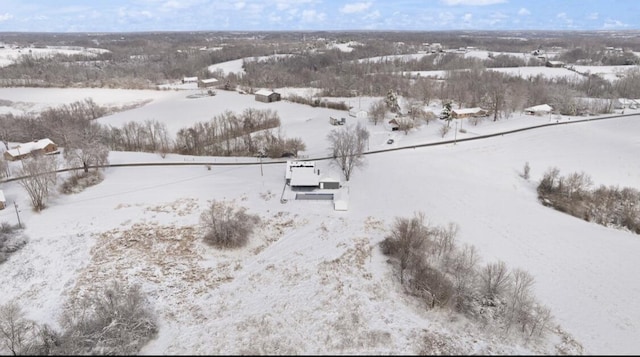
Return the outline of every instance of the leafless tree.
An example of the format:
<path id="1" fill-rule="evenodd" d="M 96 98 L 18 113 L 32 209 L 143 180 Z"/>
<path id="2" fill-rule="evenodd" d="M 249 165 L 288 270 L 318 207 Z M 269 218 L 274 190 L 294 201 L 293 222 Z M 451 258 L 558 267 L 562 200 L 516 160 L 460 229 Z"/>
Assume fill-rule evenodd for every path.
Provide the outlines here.
<path id="1" fill-rule="evenodd" d="M 480 275 L 482 282 L 482 293 L 489 298 L 492 298 L 500 296 L 504 293 L 510 282 L 510 277 L 508 269 L 505 263 L 501 261 L 494 263 L 489 263 L 481 270 Z"/>
<path id="2" fill-rule="evenodd" d="M 63 153 L 64 158 L 70 167 L 82 167 L 85 173 L 89 173 L 89 166 L 98 166 L 108 164 L 109 149 L 103 142 L 102 128 L 97 124 L 92 123 L 75 135 L 68 141 Z"/>
<path id="3" fill-rule="evenodd" d="M 26 190 L 30 198 L 33 207 L 35 211 L 40 211 L 46 207 L 46 201 L 49 195 L 50 191 L 56 184 L 57 174 L 56 172 L 57 166 L 55 158 L 42 155 L 37 155 L 22 161 L 22 168 L 19 169 L 17 175 L 21 178 L 19 182 L 22 187 Z"/>
<path id="4" fill-rule="evenodd" d="M 334 129 L 327 135 L 331 145 L 330 149 L 335 161 L 342 171 L 345 177 L 348 182 L 355 168 L 364 165 L 364 159 L 363 155 L 369 138 L 369 133 L 367 129 L 358 122 L 355 126 L 350 125 L 340 129 Z"/>
<path id="5" fill-rule="evenodd" d="M 404 283 L 404 272 L 413 265 L 417 266 L 424 260 L 426 247 L 429 241 L 429 230 L 425 223 L 425 218 L 424 213 L 415 213 L 411 219 L 398 217 L 395 220 L 390 233 L 381 244 L 383 253 L 397 258 L 399 263 L 400 277 L 401 283 Z"/>
<path id="6" fill-rule="evenodd" d="M 380 122 L 384 120 L 387 111 L 387 107 L 384 100 L 379 100 L 372 103 L 369 109 L 369 120 L 375 124 L 373 125 L 376 125 Z"/>
<path id="7" fill-rule="evenodd" d="M 25 354 L 29 354 L 33 352 L 33 347 L 37 340 L 37 325 L 32 321 L 25 318 L 22 310 L 18 304 L 14 302 L 10 302 L 0 307 L 0 340 L 6 349 L 15 356 Z"/>

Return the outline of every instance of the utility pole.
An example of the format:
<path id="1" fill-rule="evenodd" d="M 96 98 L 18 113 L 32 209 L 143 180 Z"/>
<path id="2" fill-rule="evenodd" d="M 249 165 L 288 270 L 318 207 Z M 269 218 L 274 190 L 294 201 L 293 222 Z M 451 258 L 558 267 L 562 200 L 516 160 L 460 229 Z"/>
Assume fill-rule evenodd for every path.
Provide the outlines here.
<path id="1" fill-rule="evenodd" d="M 14 205 L 18 221 L 19 227 L 21 230 L 22 228 L 19 214 L 18 207 L 17 203 L 14 200 Z"/>
<path id="2" fill-rule="evenodd" d="M 454 140 L 454 145 L 456 145 L 457 139 L 457 126 L 458 122 L 456 120 L 455 125 Z"/>

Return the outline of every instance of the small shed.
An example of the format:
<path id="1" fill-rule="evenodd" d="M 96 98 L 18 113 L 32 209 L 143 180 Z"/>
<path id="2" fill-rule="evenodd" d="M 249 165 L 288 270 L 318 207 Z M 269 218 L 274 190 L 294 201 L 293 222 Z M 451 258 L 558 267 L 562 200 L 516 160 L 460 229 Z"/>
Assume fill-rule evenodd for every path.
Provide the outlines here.
<path id="1" fill-rule="evenodd" d="M 267 103 L 273 102 L 282 100 L 281 99 L 281 95 L 278 93 L 270 90 L 262 89 L 255 92 L 255 100 Z"/>
<path id="2" fill-rule="evenodd" d="M 549 60 L 545 62 L 546 67 L 559 68 L 560 68 L 564 67 L 565 63 L 561 61 Z"/>
<path id="3" fill-rule="evenodd" d="M 319 183 L 320 189 L 339 189 L 340 187 L 340 180 L 330 177 L 324 177 L 319 180 Z"/>
<path id="4" fill-rule="evenodd" d="M 546 104 L 542 104 L 540 105 L 529 107 L 524 109 L 525 114 L 532 115 L 546 115 L 550 113 L 553 109 L 550 105 Z"/>
<path id="5" fill-rule="evenodd" d="M 201 88 L 208 88 L 215 87 L 218 83 L 219 82 L 218 79 L 214 78 L 206 78 L 208 79 L 203 79 L 198 82 L 198 86 Z"/>
<path id="6" fill-rule="evenodd" d="M 2 190 L 0 190 L 0 210 L 4 209 L 6 206 L 6 200 L 4 194 Z"/>
<path id="7" fill-rule="evenodd" d="M 197 83 L 198 81 L 198 77 L 183 77 L 182 82 L 183 84 L 188 83 Z"/>

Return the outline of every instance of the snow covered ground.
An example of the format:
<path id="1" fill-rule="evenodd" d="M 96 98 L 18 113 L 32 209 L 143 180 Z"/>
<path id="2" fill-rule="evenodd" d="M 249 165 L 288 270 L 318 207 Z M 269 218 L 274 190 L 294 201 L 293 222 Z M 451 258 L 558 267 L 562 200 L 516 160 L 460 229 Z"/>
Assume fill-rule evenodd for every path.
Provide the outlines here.
<path id="1" fill-rule="evenodd" d="M 110 52 L 106 49 L 94 48 L 89 48 L 73 46 L 48 46 L 40 48 L 32 47 L 17 47 L 10 45 L 0 43 L 4 47 L 0 49 L 0 68 L 12 64 L 22 56 L 27 55 L 36 58 L 44 58 L 52 56 L 56 54 L 73 55 L 82 55 L 92 57 L 96 56 L 101 53 Z"/>
<path id="2" fill-rule="evenodd" d="M 141 351 L 145 354 L 236 354 L 240 353 L 355 354 L 417 354 L 416 341 L 424 332 L 439 336 L 466 354 L 556 354 L 543 346 L 513 347 L 512 342 L 435 311 L 427 311 L 402 292 L 378 247 L 394 218 L 422 211 L 433 225 L 459 224 L 459 241 L 475 245 L 485 263 L 503 259 L 511 268 L 524 268 L 536 278 L 535 293 L 540 301 L 551 308 L 557 322 L 583 345 L 588 354 L 638 354 L 640 350 L 639 260 L 640 240 L 637 235 L 589 223 L 543 206 L 536 199 L 536 183 L 550 166 L 557 166 L 564 175 L 578 170 L 590 174 L 595 184 L 640 187 L 640 139 L 640 115 L 602 121 L 554 126 L 481 140 L 415 149 L 415 144 L 469 137 L 544 123 L 576 121 L 577 117 L 537 117 L 518 115 L 497 121 L 461 122 L 466 131 L 439 136 L 440 120 L 406 134 L 368 123 L 371 132 L 370 149 L 407 146 L 411 149 L 367 155 L 365 168 L 356 170 L 349 184 L 349 211 L 334 211 L 330 202 L 279 201 L 284 185 L 284 164 L 266 161 L 264 165 L 221 166 L 137 167 L 106 169 L 104 182 L 72 196 L 55 195 L 45 211 L 32 213 L 24 190 L 15 181 L 1 185 L 10 207 L 0 211 L 0 222 L 17 223 L 13 203 L 17 202 L 30 242 L 0 267 L 0 305 L 16 298 L 32 319 L 56 325 L 65 299 L 80 296 L 113 278 L 142 285 L 159 317 L 160 335 Z M 302 136 L 310 156 L 327 154 L 328 116 L 344 116 L 351 123 L 357 120 L 343 112 L 283 102 L 262 104 L 249 95 L 220 91 L 213 97 L 189 99 L 189 91 L 141 91 L 138 98 L 154 99 L 145 106 L 100 119 L 103 124 L 118 125 L 130 120 L 156 119 L 165 122 L 173 131 L 226 110 L 240 112 L 247 107 L 278 110 L 286 136 Z M 231 200 L 260 215 L 263 221 L 246 248 L 221 252 L 201 243 L 197 226 L 198 218 L 210 199 Z M 57 89 L 27 89 L 20 95 L 2 88 L 0 98 L 18 102 L 36 98 L 47 104 L 85 99 L 86 93 L 96 93 L 95 102 L 130 102 L 132 93 L 103 90 L 61 95 Z M 111 152 L 111 163 L 210 161 L 223 159 L 137 153 Z M 317 162 L 322 172 L 337 174 L 338 170 L 327 161 Z M 531 165 L 531 178 L 528 182 L 519 176 L 525 161 Z M 385 144 L 388 138 L 396 138 L 393 145 Z"/>

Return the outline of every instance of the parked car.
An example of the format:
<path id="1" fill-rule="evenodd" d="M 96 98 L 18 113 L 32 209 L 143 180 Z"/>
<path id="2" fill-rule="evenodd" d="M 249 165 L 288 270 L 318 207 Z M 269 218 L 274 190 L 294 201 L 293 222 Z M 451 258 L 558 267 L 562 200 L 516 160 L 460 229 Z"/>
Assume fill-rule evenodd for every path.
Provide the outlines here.
<path id="1" fill-rule="evenodd" d="M 387 139 L 387 144 L 393 144 L 394 143 L 394 139 L 389 139 L 388 141 Z"/>

